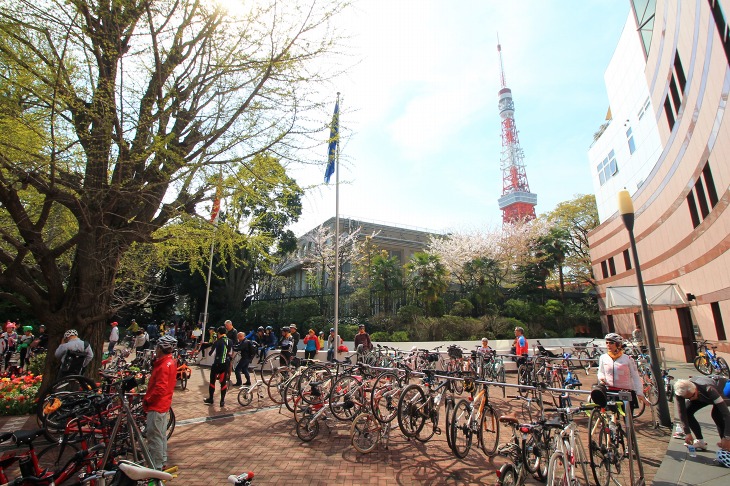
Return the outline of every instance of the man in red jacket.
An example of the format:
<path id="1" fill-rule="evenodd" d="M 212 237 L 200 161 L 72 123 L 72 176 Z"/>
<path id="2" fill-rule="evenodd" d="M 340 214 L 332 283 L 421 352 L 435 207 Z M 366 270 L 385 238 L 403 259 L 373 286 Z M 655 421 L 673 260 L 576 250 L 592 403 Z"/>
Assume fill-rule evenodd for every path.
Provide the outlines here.
<path id="1" fill-rule="evenodd" d="M 143 399 L 143 409 L 147 413 L 146 432 L 149 451 L 155 469 L 162 470 L 167 461 L 167 439 L 166 435 L 167 421 L 167 414 L 170 408 L 177 379 L 177 364 L 172 354 L 177 344 L 176 339 L 166 334 L 157 340 L 155 351 L 156 360 L 153 365 L 152 372 L 148 385 L 147 391 Z"/>

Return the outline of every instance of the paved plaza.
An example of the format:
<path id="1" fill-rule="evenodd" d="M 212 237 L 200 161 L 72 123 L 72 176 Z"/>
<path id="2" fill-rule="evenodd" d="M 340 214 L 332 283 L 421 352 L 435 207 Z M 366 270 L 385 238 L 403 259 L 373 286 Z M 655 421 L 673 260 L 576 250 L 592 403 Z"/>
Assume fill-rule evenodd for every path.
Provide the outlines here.
<path id="1" fill-rule="evenodd" d="M 176 389 L 173 405 L 177 418 L 177 426 L 169 443 L 170 463 L 179 465 L 181 474 L 170 484 L 211 486 L 225 483 L 226 476 L 252 470 L 256 475 L 254 484 L 341 485 L 358 484 L 434 484 L 496 484 L 496 471 L 506 459 L 499 457 L 490 460 L 474 445 L 466 460 L 456 459 L 447 446 L 445 435 L 438 435 L 426 444 L 405 439 L 397 428 L 393 431 L 388 450 L 379 447 L 369 455 L 359 454 L 350 443 L 349 423 L 336 422 L 331 428 L 323 427 L 313 442 L 303 443 L 296 436 L 292 414 L 284 407 L 280 410 L 266 397 L 258 409 L 256 399 L 248 408 L 241 407 L 236 400 L 237 389 L 231 389 L 224 408 L 218 407 L 219 392 L 217 388 L 213 407 L 203 404 L 202 400 L 208 393 L 208 368 L 194 366 L 187 390 Z M 669 430 L 652 428 L 651 415 L 648 410 L 638 420 L 638 438 L 647 484 L 688 484 L 727 485 L 730 481 L 730 470 L 713 463 L 715 452 L 698 452 L 697 458 L 689 458 L 681 440 L 670 439 Z M 717 435 L 707 407 L 701 411 L 700 420 L 711 450 L 716 450 Z M 491 394 L 501 414 L 513 411 L 520 413 L 521 405 L 518 400 L 506 398 L 498 391 Z M 35 421 L 26 417 L 1 417 L 0 424 L 2 430 L 35 427 Z M 679 368 L 674 375 L 681 377 L 697 373 L 690 364 L 672 364 Z M 506 441 L 511 430 L 502 427 L 500 442 Z M 582 375 L 583 389 L 596 379 Z M 577 421 L 585 434 L 586 418 L 578 417 Z M 623 484 L 629 484 L 628 473 L 624 472 Z M 542 484 L 532 478 L 527 484 Z"/>

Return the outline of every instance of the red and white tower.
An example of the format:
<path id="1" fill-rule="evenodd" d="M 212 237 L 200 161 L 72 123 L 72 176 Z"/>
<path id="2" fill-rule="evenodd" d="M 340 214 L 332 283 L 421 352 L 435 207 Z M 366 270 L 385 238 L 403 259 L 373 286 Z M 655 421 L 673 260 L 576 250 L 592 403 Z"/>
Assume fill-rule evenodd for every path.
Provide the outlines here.
<path id="1" fill-rule="evenodd" d="M 500 113 L 502 129 L 502 144 L 501 167 L 503 179 L 503 189 L 502 196 L 498 199 L 499 207 L 503 212 L 503 223 L 513 223 L 519 220 L 526 219 L 532 220 L 536 217 L 534 208 L 537 203 L 537 195 L 530 192 L 524 164 L 524 154 L 520 144 L 514 118 L 514 106 L 511 90 L 506 85 L 500 43 L 496 46 L 499 53 L 501 88 L 499 92 L 499 100 L 498 104 Z"/>

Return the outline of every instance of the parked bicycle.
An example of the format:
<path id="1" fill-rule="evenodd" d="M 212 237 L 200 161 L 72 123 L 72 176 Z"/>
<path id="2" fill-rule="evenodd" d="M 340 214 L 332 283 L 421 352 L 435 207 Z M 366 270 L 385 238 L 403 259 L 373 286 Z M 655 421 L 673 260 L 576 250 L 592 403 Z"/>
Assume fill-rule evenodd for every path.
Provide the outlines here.
<path id="1" fill-rule="evenodd" d="M 709 344 L 707 340 L 700 341 L 695 341 L 698 356 L 694 360 L 694 366 L 702 374 L 707 375 L 715 373 L 730 378 L 730 368 L 728 368 L 728 364 L 724 358 L 717 356 L 716 352 L 717 346 Z"/>

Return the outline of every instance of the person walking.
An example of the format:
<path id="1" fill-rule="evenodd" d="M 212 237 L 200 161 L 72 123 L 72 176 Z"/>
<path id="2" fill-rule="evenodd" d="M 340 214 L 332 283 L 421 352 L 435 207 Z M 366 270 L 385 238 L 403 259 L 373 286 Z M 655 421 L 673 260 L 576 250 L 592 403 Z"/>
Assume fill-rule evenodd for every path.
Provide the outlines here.
<path id="1" fill-rule="evenodd" d="M 730 381 L 721 376 L 713 375 L 711 376 L 698 376 L 687 379 L 677 380 L 674 384 L 674 388 L 677 416 L 682 425 L 685 436 L 685 443 L 693 445 L 697 450 L 707 450 L 707 444 L 704 440 L 700 425 L 695 417 L 695 413 L 708 405 L 712 405 L 711 417 L 715 424 L 721 440 L 717 445 L 721 450 L 730 451 L 730 412 L 725 397 L 730 396 Z"/>
<path id="2" fill-rule="evenodd" d="M 315 357 L 320 348 L 319 339 L 315 333 L 314 329 L 309 329 L 308 334 L 304 337 L 303 342 L 305 347 L 304 359 L 315 359 Z"/>
<path id="3" fill-rule="evenodd" d="M 638 372 L 636 362 L 631 358 L 623 353 L 623 338 L 619 335 L 615 333 L 610 333 L 605 336 L 607 348 L 607 352 L 600 356 L 598 366 L 597 375 L 599 383 L 606 385 L 608 391 L 614 391 L 627 390 L 631 391 L 632 397 L 632 409 L 638 407 L 638 398 L 649 404 L 644 396 L 642 380 Z"/>
<path id="4" fill-rule="evenodd" d="M 249 366 L 256 353 L 257 348 L 254 342 L 246 338 L 244 332 L 239 332 L 237 335 L 237 342 L 233 347 L 234 352 L 240 352 L 240 359 L 235 369 L 236 383 L 232 386 L 250 386 L 251 382 L 249 370 Z M 241 373 L 243 373 L 246 378 L 246 382 L 242 384 Z"/>
<path id="5" fill-rule="evenodd" d="M 177 364 L 172 354 L 177 344 L 176 338 L 166 335 L 158 339 L 155 348 L 155 359 L 145 395 L 142 402 L 143 409 L 147 414 L 145 431 L 153 467 L 159 470 L 164 469 L 167 462 L 167 415 L 170 409 L 175 386 L 177 381 Z"/>
<path id="6" fill-rule="evenodd" d="M 110 334 L 108 348 L 108 355 L 112 355 L 113 352 L 116 345 L 119 340 L 119 335 L 118 322 L 115 321 L 110 324 L 112 328 Z"/>
<path id="7" fill-rule="evenodd" d="M 230 354 L 231 344 L 226 334 L 226 330 L 225 326 L 220 326 L 217 330 L 218 338 L 215 343 L 213 349 L 214 358 L 210 373 L 209 386 L 209 397 L 203 401 L 209 405 L 213 405 L 213 397 L 215 390 L 215 384 L 216 380 L 220 382 L 221 390 L 220 407 L 225 407 L 225 398 L 228 388 L 228 382 L 230 374 Z"/>
<path id="8" fill-rule="evenodd" d="M 70 329 L 65 332 L 61 343 L 55 351 L 54 356 L 61 362 L 59 378 L 70 375 L 81 375 L 93 358 L 94 354 L 89 343 L 85 342 L 78 337 L 78 332 L 74 329 Z"/>

